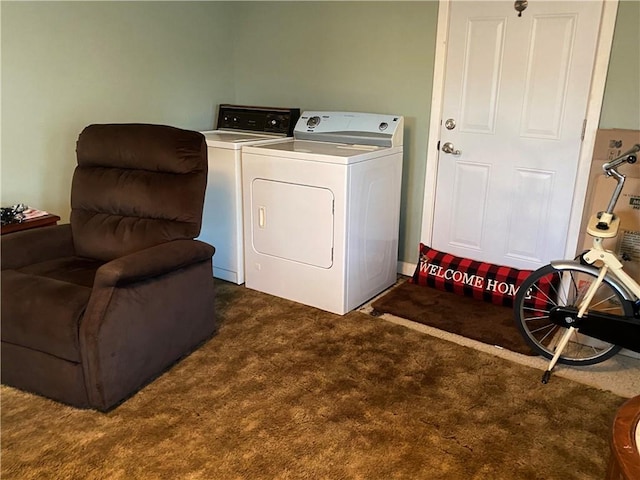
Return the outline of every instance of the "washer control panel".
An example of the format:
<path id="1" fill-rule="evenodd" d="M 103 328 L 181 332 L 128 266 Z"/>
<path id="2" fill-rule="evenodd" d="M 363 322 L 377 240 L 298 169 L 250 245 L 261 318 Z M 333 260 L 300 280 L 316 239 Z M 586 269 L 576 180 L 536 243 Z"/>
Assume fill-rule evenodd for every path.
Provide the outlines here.
<path id="1" fill-rule="evenodd" d="M 321 118 L 318 116 L 312 116 L 310 117 L 309 117 L 306 123 L 306 124 L 308 128 L 314 128 L 319 125 L 320 121 L 321 123 Z"/>
<path id="2" fill-rule="evenodd" d="M 217 129 L 222 130 L 257 132 L 280 134 L 287 136 L 292 136 L 294 128 L 300 116 L 300 109 L 294 108 L 278 108 L 221 104 L 218 111 Z"/>
<path id="3" fill-rule="evenodd" d="M 312 112 L 302 112 L 294 131 L 294 137 L 299 139 L 340 143 L 387 146 L 399 146 L 403 144 L 403 117 L 396 115 L 352 112 Z"/>

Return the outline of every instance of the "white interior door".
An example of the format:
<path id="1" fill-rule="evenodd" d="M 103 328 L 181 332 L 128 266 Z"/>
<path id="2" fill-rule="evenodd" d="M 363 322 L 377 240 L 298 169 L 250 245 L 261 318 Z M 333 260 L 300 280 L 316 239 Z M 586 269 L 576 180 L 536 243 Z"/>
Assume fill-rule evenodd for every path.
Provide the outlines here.
<path id="1" fill-rule="evenodd" d="M 451 1 L 438 165 L 431 245 L 435 248 L 469 258 L 522 268 L 536 268 L 552 259 L 564 257 L 585 116 L 587 106 L 602 8 L 602 1 L 565 2 L 533 1 L 519 18 L 511 1 Z M 446 143 L 452 146 L 452 153 L 444 153 Z"/>

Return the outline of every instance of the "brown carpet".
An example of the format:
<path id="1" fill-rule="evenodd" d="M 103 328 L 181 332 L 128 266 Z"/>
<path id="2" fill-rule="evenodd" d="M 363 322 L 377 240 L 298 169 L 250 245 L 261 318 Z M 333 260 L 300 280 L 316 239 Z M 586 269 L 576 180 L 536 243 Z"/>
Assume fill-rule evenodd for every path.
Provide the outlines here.
<path id="1" fill-rule="evenodd" d="M 285 479 L 299 480 L 480 479 L 603 479 L 606 470 L 609 433 L 615 413 L 625 399 L 557 376 L 546 386 L 539 382 L 539 371 L 357 312 L 341 317 L 220 281 L 216 283 L 221 329 L 215 337 L 109 414 L 79 410 L 3 386 L 1 407 L 2 479 L 166 479 L 170 480 Z"/>
<path id="2" fill-rule="evenodd" d="M 399 317 L 453 333 L 491 345 L 495 345 L 526 355 L 536 355 L 523 339 L 514 322 L 512 309 L 424 286 L 420 286 L 405 281 L 371 304 L 377 314 L 389 313 Z"/>

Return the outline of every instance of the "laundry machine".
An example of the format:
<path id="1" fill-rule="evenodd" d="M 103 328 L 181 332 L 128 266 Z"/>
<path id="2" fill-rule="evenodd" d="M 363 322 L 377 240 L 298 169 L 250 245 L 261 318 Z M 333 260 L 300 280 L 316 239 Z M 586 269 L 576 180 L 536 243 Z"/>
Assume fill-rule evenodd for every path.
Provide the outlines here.
<path id="1" fill-rule="evenodd" d="M 403 116 L 346 112 L 304 112 L 297 122 L 292 139 L 263 145 L 243 146 L 242 160 L 245 238 L 245 287 L 302 303 L 342 315 L 359 306 L 393 284 L 397 278 L 397 261 L 403 151 Z"/>
<path id="2" fill-rule="evenodd" d="M 256 145 L 282 140 L 291 136 L 301 111 L 296 108 L 277 108 L 220 104 L 218 110 L 216 130 L 202 132 L 206 139 L 208 159 L 208 179 L 205 198 L 201 231 L 198 239 L 210 244 L 216 248 L 214 259 L 213 276 L 228 281 L 238 284 L 244 283 L 244 274 L 241 151 L 242 145 Z"/>

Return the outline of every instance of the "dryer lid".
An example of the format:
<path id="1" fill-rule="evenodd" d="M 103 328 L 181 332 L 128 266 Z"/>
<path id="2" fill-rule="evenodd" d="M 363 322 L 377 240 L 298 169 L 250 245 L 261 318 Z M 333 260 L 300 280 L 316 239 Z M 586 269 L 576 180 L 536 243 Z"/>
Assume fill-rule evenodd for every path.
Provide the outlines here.
<path id="1" fill-rule="evenodd" d="M 403 116 L 380 114 L 352 112 L 336 112 L 304 111 L 300 117 L 294 129 L 294 135 L 296 139 L 313 141 L 390 147 L 403 145 Z"/>

